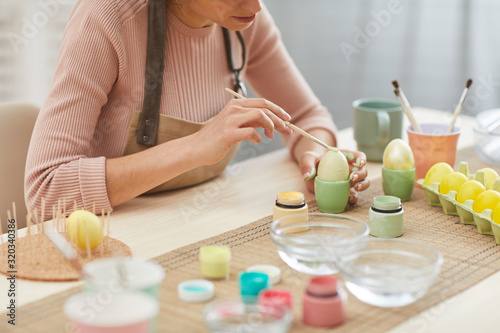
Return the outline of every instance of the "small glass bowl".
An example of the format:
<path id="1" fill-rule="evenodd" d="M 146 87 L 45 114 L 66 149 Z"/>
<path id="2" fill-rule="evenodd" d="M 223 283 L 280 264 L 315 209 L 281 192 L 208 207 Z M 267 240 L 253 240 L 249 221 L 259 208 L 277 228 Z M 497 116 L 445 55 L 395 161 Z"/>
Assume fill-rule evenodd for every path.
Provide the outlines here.
<path id="1" fill-rule="evenodd" d="M 211 333 L 237 333 L 241 332 L 256 333 L 285 333 L 289 331 L 293 319 L 293 315 L 290 309 L 284 306 L 283 307 L 269 306 L 258 304 L 244 304 L 241 300 L 221 299 L 212 302 L 206 305 L 203 311 L 203 316 L 205 324 Z"/>
<path id="2" fill-rule="evenodd" d="M 400 239 L 367 239 L 363 241 L 364 245 L 356 248 L 342 248 L 337 251 L 337 262 L 341 275 L 348 290 L 360 300 L 368 304 L 381 307 L 395 307 L 410 304 L 423 296 L 440 273 L 443 260 L 441 253 L 433 248 L 423 244 L 408 240 Z"/>
<path id="3" fill-rule="evenodd" d="M 484 162 L 495 165 L 500 165 L 500 109 L 493 109 L 491 110 L 483 111 L 476 116 L 476 124 L 473 129 L 474 137 L 474 147 L 477 154 Z"/>
<path id="4" fill-rule="evenodd" d="M 338 272 L 336 261 L 335 252 L 338 248 L 349 248 L 356 249 L 359 242 L 369 234 L 369 227 L 365 222 L 341 215 L 322 213 L 299 214 L 289 215 L 276 220 L 271 223 L 271 237 L 282 260 L 292 268 L 300 272 L 312 275 L 330 275 Z"/>

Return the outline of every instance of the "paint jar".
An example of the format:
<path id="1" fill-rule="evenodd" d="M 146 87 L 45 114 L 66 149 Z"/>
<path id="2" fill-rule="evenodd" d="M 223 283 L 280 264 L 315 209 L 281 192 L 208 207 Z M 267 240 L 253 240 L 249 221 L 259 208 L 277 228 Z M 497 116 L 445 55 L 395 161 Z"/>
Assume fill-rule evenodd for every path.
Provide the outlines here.
<path id="1" fill-rule="evenodd" d="M 400 198 L 394 196 L 382 195 L 374 198 L 372 206 L 369 211 L 369 222 L 370 234 L 376 237 L 387 238 L 392 238 L 401 236 L 403 233 L 404 215 L 404 211 L 402 207 Z"/>
<path id="2" fill-rule="evenodd" d="M 292 191 L 288 191 L 284 192 L 280 192 L 277 197 L 273 210 L 273 220 L 276 220 L 282 217 L 290 215 L 297 215 L 297 218 L 291 218 L 287 219 L 287 225 L 292 224 L 299 223 L 303 223 L 308 221 L 307 215 L 308 211 L 308 206 L 305 200 L 304 194 L 300 192 Z M 307 230 L 308 228 L 301 227 L 303 228 L 299 228 L 288 230 L 288 232 L 299 232 Z"/>
<path id="3" fill-rule="evenodd" d="M 271 284 L 269 276 L 267 274 L 258 272 L 241 272 L 239 276 L 239 283 L 241 298 L 244 303 L 257 303 L 259 293 L 263 290 L 270 288 Z"/>
<path id="4" fill-rule="evenodd" d="M 258 300 L 258 304 L 261 305 L 272 308 L 281 308 L 283 307 L 288 309 L 293 310 L 293 297 L 291 292 L 284 289 L 273 288 L 269 289 L 263 290 L 259 293 Z"/>
<path id="5" fill-rule="evenodd" d="M 342 324 L 345 318 L 344 311 L 344 301 L 345 297 L 342 289 L 338 285 L 338 279 L 333 276 L 318 276 L 310 279 L 306 290 L 303 296 L 303 322 L 307 325 L 317 327 L 333 327 Z"/>
<path id="6" fill-rule="evenodd" d="M 229 247 L 224 245 L 215 245 L 211 246 L 204 246 L 200 248 L 199 258 L 201 263 L 201 272 L 204 277 L 211 279 L 226 279 L 229 277 L 230 267 L 231 252 Z"/>

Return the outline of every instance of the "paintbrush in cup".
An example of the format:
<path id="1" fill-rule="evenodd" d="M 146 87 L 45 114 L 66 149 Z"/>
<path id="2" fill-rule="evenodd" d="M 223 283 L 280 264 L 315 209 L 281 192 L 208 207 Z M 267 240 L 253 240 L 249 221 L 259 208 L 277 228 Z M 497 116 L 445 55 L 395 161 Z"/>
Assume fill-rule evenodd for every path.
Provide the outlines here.
<path id="1" fill-rule="evenodd" d="M 397 80 L 395 80 L 391 82 L 395 88 L 394 92 L 405 114 L 409 120 L 412 127 L 415 132 L 423 133 L 422 132 L 422 130 L 420 126 L 416 120 L 411 110 L 411 107 L 407 98 L 403 91 L 399 86 L 399 84 Z"/>
<path id="2" fill-rule="evenodd" d="M 472 84 L 472 79 L 468 79 L 466 83 L 466 87 L 465 87 L 458 104 L 455 109 L 452 119 L 448 128 L 446 134 L 450 134 L 452 131 L 454 127 L 455 122 L 457 118 L 460 113 L 465 99 L 469 89 Z"/>
<path id="3" fill-rule="evenodd" d="M 303 136 L 322 146 L 327 149 L 337 152 L 338 148 L 327 145 L 327 144 L 313 136 L 291 123 L 287 121 L 283 122 L 294 131 Z M 237 98 L 242 99 L 246 99 L 245 97 L 232 90 L 228 88 L 225 88 L 226 91 Z"/>

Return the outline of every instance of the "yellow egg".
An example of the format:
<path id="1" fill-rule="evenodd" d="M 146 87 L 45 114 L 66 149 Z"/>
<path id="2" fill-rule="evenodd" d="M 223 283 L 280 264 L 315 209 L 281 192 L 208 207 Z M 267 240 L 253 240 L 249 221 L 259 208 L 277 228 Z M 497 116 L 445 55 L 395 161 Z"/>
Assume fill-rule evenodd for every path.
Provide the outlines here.
<path id="1" fill-rule="evenodd" d="M 444 162 L 439 162 L 435 164 L 428 170 L 424 180 L 424 185 L 429 186 L 434 183 L 436 182 L 440 183 L 445 176 L 450 173 L 453 172 L 453 168 L 448 164 Z"/>
<path id="2" fill-rule="evenodd" d="M 491 218 L 492 218 L 493 222 L 500 224 L 500 203 L 496 205 L 496 206 L 493 210 Z"/>
<path id="3" fill-rule="evenodd" d="M 485 191 L 485 187 L 479 182 L 475 180 L 469 180 L 463 184 L 459 189 L 457 193 L 456 200 L 458 202 L 462 204 L 467 200 L 475 200 L 479 194 Z"/>
<path id="4" fill-rule="evenodd" d="M 468 181 L 468 179 L 465 175 L 460 172 L 451 172 L 446 175 L 441 181 L 439 188 L 439 192 L 442 194 L 446 194 L 450 191 L 453 190 L 457 192 L 458 192 L 459 188 L 466 182 Z"/>
<path id="5" fill-rule="evenodd" d="M 493 210 L 500 202 L 500 193 L 496 191 L 492 190 L 487 190 L 478 195 L 474 202 L 473 207 L 473 211 L 477 213 L 482 213 L 485 209 L 489 209 Z"/>
<path id="6" fill-rule="evenodd" d="M 485 186 L 487 190 L 491 190 L 492 188 L 493 183 L 495 180 L 495 179 L 499 177 L 498 173 L 494 170 L 490 168 L 483 168 L 479 170 L 485 171 L 484 172 L 485 178 Z"/>
<path id="7" fill-rule="evenodd" d="M 87 230 L 90 249 L 93 249 L 101 243 L 103 236 L 103 230 L 99 218 L 94 214 L 88 211 L 82 210 L 77 210 L 70 214 L 67 221 L 68 233 L 70 240 L 80 248 L 87 249 L 87 241 L 86 230 Z"/>
<path id="8" fill-rule="evenodd" d="M 319 163 L 317 174 L 318 178 L 323 180 L 334 181 L 346 181 L 349 177 L 349 166 L 346 158 L 342 152 L 338 151 L 328 150 L 322 157 Z"/>
<path id="9" fill-rule="evenodd" d="M 384 151 L 383 158 L 383 164 L 387 169 L 396 170 L 409 170 L 414 168 L 414 158 L 413 153 L 409 145 L 404 141 L 400 139 L 393 139 L 386 147 Z"/>

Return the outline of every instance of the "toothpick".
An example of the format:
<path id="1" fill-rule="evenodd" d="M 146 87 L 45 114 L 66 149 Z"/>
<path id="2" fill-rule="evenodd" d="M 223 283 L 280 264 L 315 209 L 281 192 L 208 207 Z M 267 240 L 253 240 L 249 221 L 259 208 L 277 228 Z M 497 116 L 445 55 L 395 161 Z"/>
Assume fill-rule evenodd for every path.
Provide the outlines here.
<path id="1" fill-rule="evenodd" d="M 29 260 L 32 266 L 34 266 L 33 259 L 33 248 L 31 239 L 32 235 L 31 227 L 32 225 L 31 218 L 32 214 L 31 211 L 28 211 L 26 219 L 27 223 L 27 238 L 29 249 L 29 255 L 30 259 Z"/>
<path id="2" fill-rule="evenodd" d="M 77 204 L 75 199 L 74 201 L 74 211 L 78 210 L 77 209 Z"/>
<path id="3" fill-rule="evenodd" d="M 455 109 L 452 119 L 448 128 L 446 134 L 450 134 L 452 132 L 456 120 L 461 111 L 464 101 L 469 89 L 472 84 L 472 79 L 468 79 L 466 83 L 466 86 L 461 96 L 458 104 Z"/>
<path id="4" fill-rule="evenodd" d="M 67 232 L 66 217 L 67 217 L 66 212 L 66 201 L 64 197 L 63 200 L 63 231 L 66 232 Z"/>
<path id="5" fill-rule="evenodd" d="M 291 123 L 285 120 L 285 124 L 296 132 L 318 144 L 322 146 L 327 149 L 332 150 L 336 152 L 338 151 L 338 148 L 330 146 L 303 130 Z M 245 97 L 234 91 L 228 88 L 225 88 L 226 91 L 239 99 L 246 99 Z"/>
<path id="6" fill-rule="evenodd" d="M 109 241 L 110 227 L 110 211 L 107 211 L 107 219 L 106 240 L 106 246 L 107 246 Z"/>
<path id="7" fill-rule="evenodd" d="M 57 221 L 58 227 L 58 232 L 62 233 L 62 226 L 59 224 L 61 224 L 60 217 L 61 203 L 61 199 L 58 199 L 57 209 L 56 214 L 56 218 L 58 222 Z"/>
<path id="8" fill-rule="evenodd" d="M 95 201 L 92 205 L 93 209 L 93 211 L 92 211 L 95 216 Z"/>
<path id="9" fill-rule="evenodd" d="M 56 210 L 55 206 L 52 206 L 52 224 L 54 228 L 55 226 L 56 231 L 60 231 L 58 229 L 58 225 L 56 220 L 55 217 L 55 208 Z"/>
<path id="10" fill-rule="evenodd" d="M 102 244 L 100 247 L 100 252 L 101 256 L 103 254 L 104 242 L 104 234 L 105 220 L 104 222 L 105 214 L 104 209 L 101 209 L 101 214 L 100 227 L 101 239 Z"/>
<path id="11" fill-rule="evenodd" d="M 90 260 L 91 259 L 91 255 L 90 244 L 88 230 L 87 225 L 87 221 L 85 220 L 83 221 L 84 225 L 85 234 L 86 244 L 87 256 Z"/>
<path id="12" fill-rule="evenodd" d="M 40 234 L 40 228 L 41 228 L 38 217 L 38 212 L 36 207 L 34 210 L 34 217 L 36 225 L 37 233 L 38 234 Z"/>
<path id="13" fill-rule="evenodd" d="M 45 220 L 45 200 L 43 197 L 41 200 L 42 207 L 41 210 L 41 229 L 43 234 L 45 234 L 44 222 Z"/>

